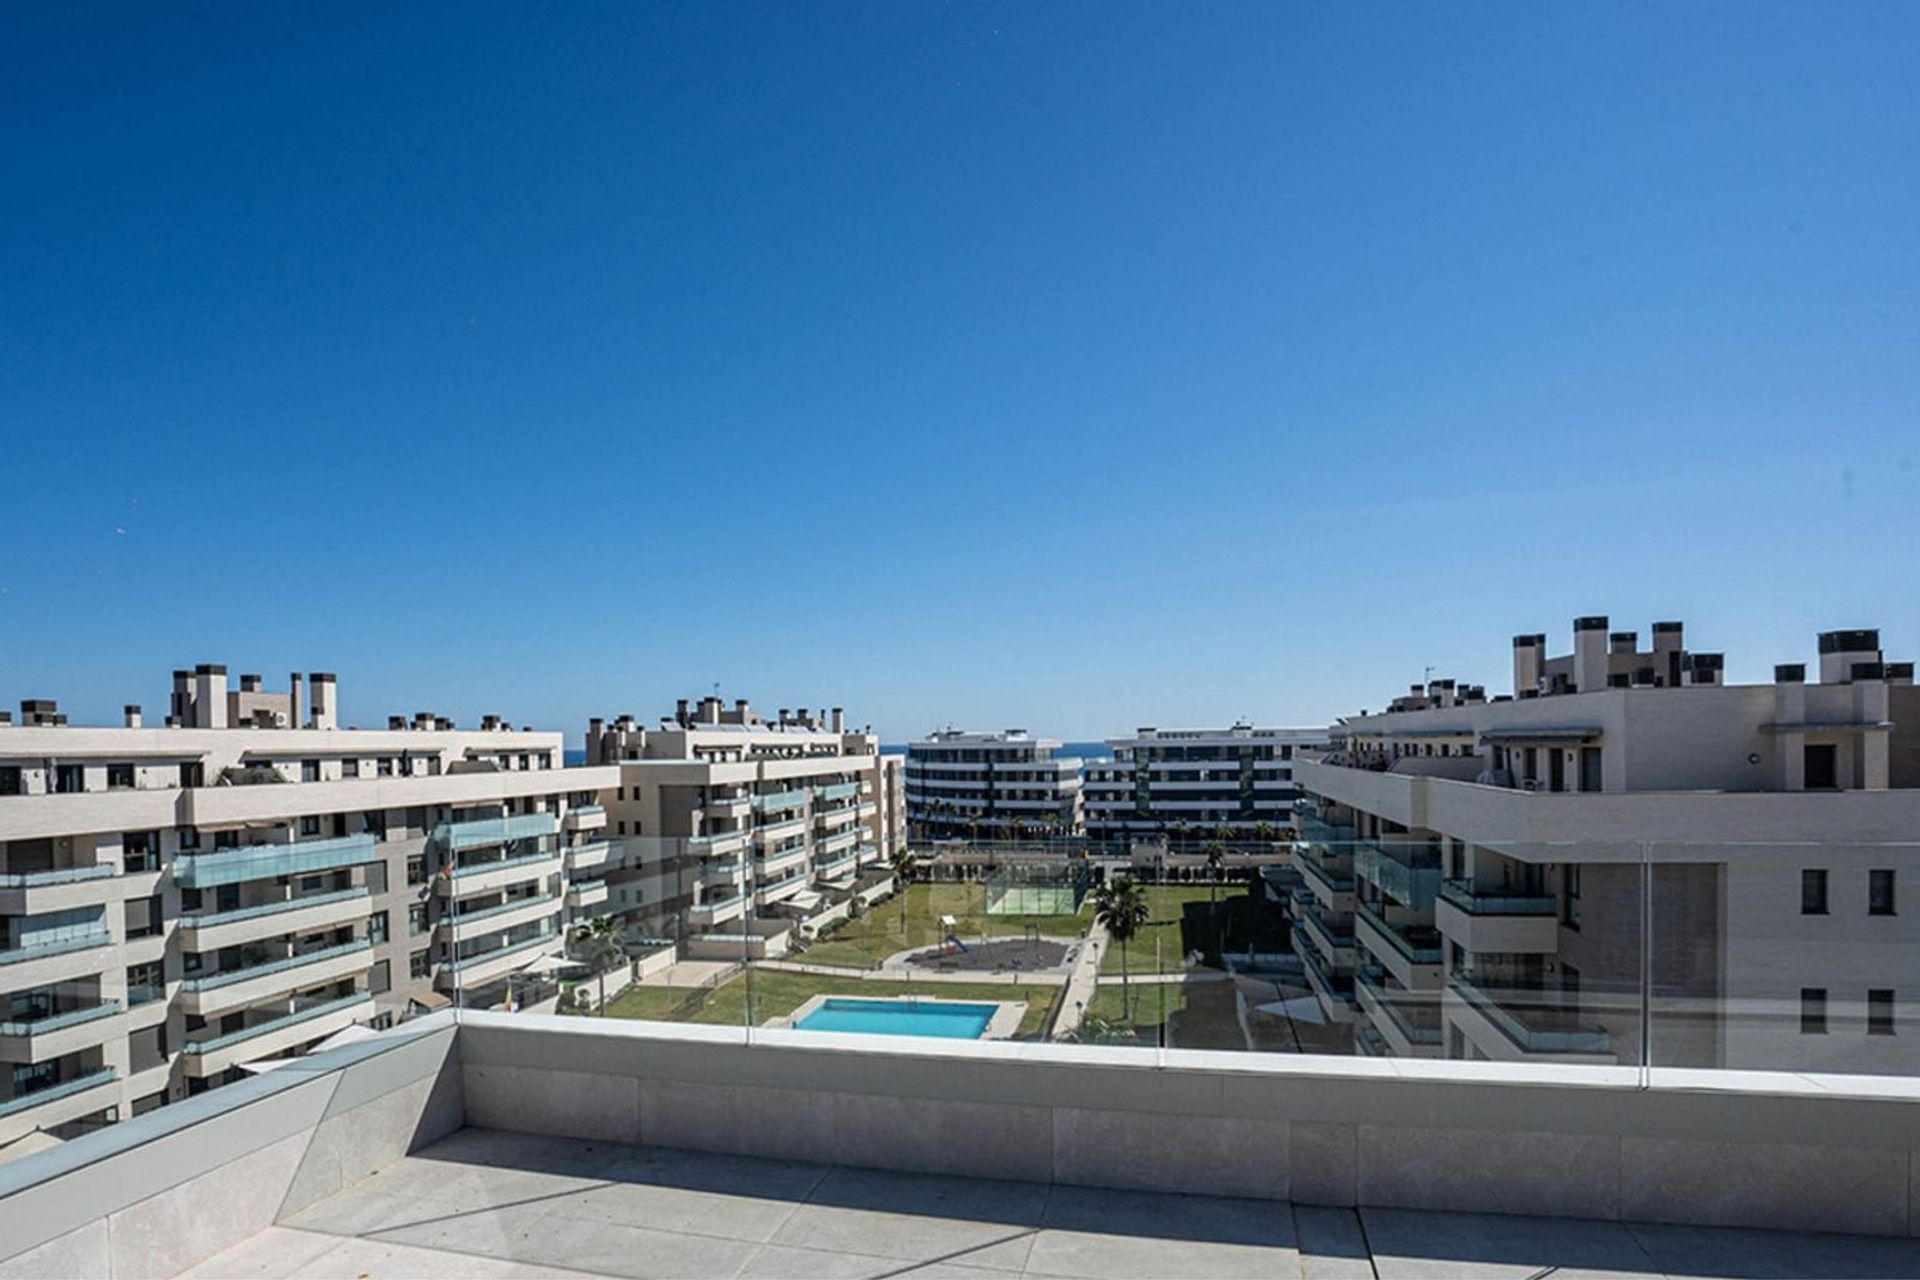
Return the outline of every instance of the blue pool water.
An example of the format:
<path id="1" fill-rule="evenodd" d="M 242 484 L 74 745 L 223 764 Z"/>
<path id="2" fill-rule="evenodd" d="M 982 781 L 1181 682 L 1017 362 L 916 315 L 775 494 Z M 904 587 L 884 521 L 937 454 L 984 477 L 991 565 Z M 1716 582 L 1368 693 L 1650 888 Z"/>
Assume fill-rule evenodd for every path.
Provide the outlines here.
<path id="1" fill-rule="evenodd" d="M 995 1005 L 929 1001 L 892 1001 L 849 998 L 830 998 L 795 1024 L 798 1029 L 876 1034 L 930 1036 L 948 1038 L 977 1039 L 983 1035 L 996 1009 Z"/>

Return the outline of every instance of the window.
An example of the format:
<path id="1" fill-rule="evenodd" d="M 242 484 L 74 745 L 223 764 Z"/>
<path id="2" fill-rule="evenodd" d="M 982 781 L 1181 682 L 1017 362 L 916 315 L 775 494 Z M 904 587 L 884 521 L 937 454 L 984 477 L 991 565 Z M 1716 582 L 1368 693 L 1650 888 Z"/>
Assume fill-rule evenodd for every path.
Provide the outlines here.
<path id="1" fill-rule="evenodd" d="M 130 1033 L 127 1039 L 130 1073 L 139 1073 L 165 1064 L 167 1060 L 166 1022 L 161 1023 Z"/>
<path id="2" fill-rule="evenodd" d="M 321 762 L 315 758 L 301 761 L 301 782 L 317 782 L 321 780 Z"/>
<path id="3" fill-rule="evenodd" d="M 360 775 L 360 763 L 358 759 L 351 758 L 341 761 L 343 778 L 357 779 Z"/>
<path id="4" fill-rule="evenodd" d="M 1577 865 L 1568 865 L 1563 868 L 1562 924 L 1578 929 L 1581 913 L 1581 868 Z"/>
<path id="5" fill-rule="evenodd" d="M 390 962 L 383 960 L 376 963 L 373 967 L 369 986 L 372 994 L 383 994 L 391 990 Z"/>
<path id="6" fill-rule="evenodd" d="M 149 1003 L 164 998 L 165 994 L 163 971 L 161 962 L 157 961 L 145 964 L 130 966 L 126 969 L 127 1002 L 130 1007 Z"/>
<path id="7" fill-rule="evenodd" d="M 1837 747 L 1832 744 L 1809 744 L 1804 747 L 1804 787 L 1809 790 L 1822 789 L 1829 790 L 1837 788 Z"/>
<path id="8" fill-rule="evenodd" d="M 22 795 L 22 769 L 18 766 L 0 766 L 0 795 Z"/>
<path id="9" fill-rule="evenodd" d="M 1801 915 L 1824 915 L 1828 913 L 1828 872 L 1823 869 L 1804 869 L 1801 873 Z"/>
<path id="10" fill-rule="evenodd" d="M 318 836 L 320 832 L 320 818 L 313 815 L 303 815 L 299 821 L 299 832 L 302 837 L 311 837 Z"/>
<path id="11" fill-rule="evenodd" d="M 55 769 L 55 791 L 62 794 L 83 792 L 85 788 L 84 765 L 57 765 Z"/>
<path id="12" fill-rule="evenodd" d="M 196 827 L 182 827 L 176 829 L 177 845 L 181 851 L 196 850 L 200 847 L 200 836 Z"/>
<path id="13" fill-rule="evenodd" d="M 124 832 L 122 838 L 123 870 L 130 873 L 156 870 L 159 864 L 158 853 L 158 832 Z"/>
<path id="14" fill-rule="evenodd" d="M 1869 915 L 1890 916 L 1896 914 L 1895 871 L 1891 869 L 1878 869 L 1869 871 Z"/>
<path id="15" fill-rule="evenodd" d="M 430 972 L 429 951 L 424 949 L 411 954 L 409 960 L 409 968 L 410 978 L 417 980 L 427 978 Z"/>
<path id="16" fill-rule="evenodd" d="M 1895 1035 L 1894 1007 L 1895 993 L 1892 989 L 1869 989 L 1867 995 L 1868 1035 Z"/>
<path id="17" fill-rule="evenodd" d="M 418 936 L 426 931 L 428 927 L 428 916 L 426 904 L 414 904 L 409 907 L 408 921 L 409 937 Z"/>
<path id="18" fill-rule="evenodd" d="M 130 763 L 121 763 L 107 765 L 107 784 L 109 789 L 132 789 L 135 785 L 134 766 Z"/>
<path id="19" fill-rule="evenodd" d="M 182 762 L 179 767 L 180 784 L 181 788 L 196 788 L 204 786 L 204 766 L 202 762 L 196 761 Z"/>
<path id="20" fill-rule="evenodd" d="M 368 928 L 369 940 L 375 944 L 385 943 L 389 936 L 389 913 L 385 911 L 375 913 L 369 917 Z"/>
<path id="21" fill-rule="evenodd" d="M 153 936 L 162 932 L 161 900 L 158 896 L 126 899 L 125 908 L 126 938 L 131 939 Z"/>
<path id="22" fill-rule="evenodd" d="M 218 830 L 214 836 L 214 846 L 216 850 L 230 850 L 239 848 L 239 832 L 234 829 Z"/>
<path id="23" fill-rule="evenodd" d="M 376 777 L 392 777 L 394 769 L 394 760 L 388 756 L 376 759 Z"/>
<path id="24" fill-rule="evenodd" d="M 1801 1007 L 1800 1030 L 1802 1034 L 1826 1034 L 1826 988 L 1802 988 L 1801 993 Z"/>
<path id="25" fill-rule="evenodd" d="M 426 861 L 424 855 L 413 855 L 408 857 L 406 871 L 408 885 L 421 885 L 427 883 Z"/>

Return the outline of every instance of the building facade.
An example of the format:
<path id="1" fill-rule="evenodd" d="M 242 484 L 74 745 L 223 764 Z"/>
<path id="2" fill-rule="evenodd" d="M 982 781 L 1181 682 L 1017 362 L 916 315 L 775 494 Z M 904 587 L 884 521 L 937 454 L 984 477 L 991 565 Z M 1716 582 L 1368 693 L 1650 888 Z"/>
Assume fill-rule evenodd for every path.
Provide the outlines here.
<path id="1" fill-rule="evenodd" d="M 1085 829 L 1089 839 L 1117 842 L 1145 838 L 1249 840 L 1282 836 L 1291 831 L 1294 789 L 1292 763 L 1296 750 L 1325 748 L 1328 738 L 1325 729 L 1260 728 L 1239 723 L 1224 729 L 1178 730 L 1140 729 L 1132 738 L 1109 740 L 1113 758 L 1086 761 L 1084 784 Z"/>
<path id="2" fill-rule="evenodd" d="M 1721 654 L 1687 652 L 1679 622 L 1656 623 L 1649 651 L 1595 616 L 1576 621 L 1572 654 L 1549 659 L 1539 634 L 1514 639 L 1514 694 L 1487 699 L 1481 691 L 1436 680 L 1378 713 L 1352 716 L 1334 727 L 1329 752 L 1295 761 L 1300 790 L 1294 942 L 1308 981 L 1329 1016 L 1352 1022 L 1361 1052 L 1460 1058 L 1529 1058 L 1633 1064 L 1910 1072 L 1916 1068 L 1913 955 L 1920 931 L 1898 900 L 1920 868 L 1920 709 L 1909 663 L 1885 663 L 1873 630 L 1821 634 L 1817 680 L 1800 663 L 1778 666 L 1772 685 L 1727 686 Z"/>
<path id="3" fill-rule="evenodd" d="M 277 693 L 249 674 L 232 690 L 222 665 L 176 672 L 168 714 L 154 727 L 131 705 L 120 727 L 71 726 L 52 701 L 23 701 L 19 723 L 0 712 L 0 1054 L 0 1145 L 38 1129 L 63 1137 L 241 1077 L 242 1064 L 297 1052 L 353 1025 L 381 1026 L 447 1003 L 497 1004 L 512 975 L 543 954 L 560 951 L 565 924 L 604 892 L 597 792 L 613 785 L 616 771 L 563 769 L 561 735 L 511 729 L 490 716 L 481 730 L 460 730 L 432 714 L 392 718 L 385 730 L 340 729 L 335 677 L 318 672 Z"/>
<path id="4" fill-rule="evenodd" d="M 1056 757 L 1061 741 L 1035 737 L 1022 728 L 979 734 L 946 729 L 909 744 L 904 783 L 909 826 L 924 839 L 980 838 L 1003 839 L 1079 835 L 1083 831 L 1081 759 Z"/>
<path id="5" fill-rule="evenodd" d="M 842 904 L 891 861 L 901 836 L 888 780 L 897 774 L 870 731 L 847 729 L 843 710 L 781 712 L 771 722 L 754 712 L 744 698 L 729 706 L 709 697 L 694 705 L 685 700 L 655 729 L 640 728 L 631 716 L 590 722 L 587 739 L 588 760 L 614 770 L 618 777 L 606 804 L 621 854 L 610 877 L 611 906 L 634 936 L 677 939 L 707 935 L 713 938 L 758 930 L 763 936 Z"/>

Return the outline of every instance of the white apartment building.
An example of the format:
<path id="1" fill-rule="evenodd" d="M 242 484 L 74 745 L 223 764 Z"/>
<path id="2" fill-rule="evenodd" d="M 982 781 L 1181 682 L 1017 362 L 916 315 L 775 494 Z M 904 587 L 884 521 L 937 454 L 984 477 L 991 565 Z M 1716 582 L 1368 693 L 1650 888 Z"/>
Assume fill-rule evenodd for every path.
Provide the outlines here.
<path id="1" fill-rule="evenodd" d="M 1081 759 L 1056 757 L 1061 741 L 1035 737 L 1023 729 L 980 733 L 947 729 L 909 743 L 905 779 L 908 820 L 928 839 L 968 837 L 997 839 L 1080 834 L 1083 830 Z"/>
<path id="2" fill-rule="evenodd" d="M 1132 738 L 1108 740 L 1114 757 L 1086 761 L 1083 794 L 1086 834 L 1091 838 L 1115 842 L 1148 837 L 1253 839 L 1268 832 L 1268 839 L 1291 831 L 1294 791 L 1292 765 L 1295 750 L 1325 748 L 1328 736 L 1324 729 L 1260 728 L 1237 723 L 1225 729 L 1165 730 L 1141 727 Z"/>
<path id="3" fill-rule="evenodd" d="M 293 678 L 288 692 L 268 692 L 254 674 L 230 689 L 223 665 L 175 672 L 169 713 L 154 727 L 131 705 L 120 727 L 71 726 L 52 701 L 25 700 L 19 722 L 0 712 L 0 1115 L 0 1147 L 39 1129 L 63 1138 L 241 1077 L 243 1064 L 296 1053 L 355 1024 L 381 1026 L 450 1002 L 493 1003 L 509 975 L 561 944 L 562 925 L 593 896 L 603 814 L 590 803 L 617 771 L 562 769 L 562 736 L 511 729 L 490 716 L 482 729 L 463 731 L 428 713 L 372 731 L 338 727 L 337 681 L 327 673 Z"/>
<path id="4" fill-rule="evenodd" d="M 1910 1073 L 1920 1066 L 1916 913 L 1899 909 L 1920 865 L 1920 706 L 1909 663 L 1885 663 L 1874 630 L 1822 633 L 1816 681 L 1800 663 L 1776 667 L 1772 685 L 1726 686 L 1721 655 L 1686 652 L 1679 622 L 1656 623 L 1650 649 L 1592 616 L 1575 621 L 1573 653 L 1548 659 L 1543 635 L 1515 638 L 1511 697 L 1436 680 L 1379 712 L 1350 717 L 1334 727 L 1330 752 L 1294 763 L 1301 792 L 1294 944 L 1327 1013 L 1353 1022 L 1360 1051 L 1399 1055 Z"/>
<path id="5" fill-rule="evenodd" d="M 657 729 L 641 729 L 631 716 L 589 722 L 587 759 L 617 774 L 605 802 L 622 854 L 610 876 L 611 908 L 635 935 L 675 939 L 754 932 L 756 921 L 786 922 L 806 918 L 824 905 L 844 901 L 873 869 L 886 865 L 899 847 L 900 822 L 889 800 L 890 776 L 898 776 L 870 731 L 847 729 L 843 711 L 782 710 L 769 722 L 741 699 L 729 706 L 712 696 L 694 705 L 683 699 Z"/>

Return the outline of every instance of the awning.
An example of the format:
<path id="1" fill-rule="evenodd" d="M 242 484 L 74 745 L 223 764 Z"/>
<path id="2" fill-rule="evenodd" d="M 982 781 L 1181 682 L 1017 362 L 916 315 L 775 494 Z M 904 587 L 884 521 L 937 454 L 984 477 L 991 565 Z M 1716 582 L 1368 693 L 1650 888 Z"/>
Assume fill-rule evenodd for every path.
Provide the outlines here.
<path id="1" fill-rule="evenodd" d="M 428 991 L 412 995 L 410 999 L 412 1003 L 430 1012 L 451 1007 L 452 1003 L 450 998 L 438 992 Z"/>
<path id="2" fill-rule="evenodd" d="M 1603 731 L 1600 726 L 1535 726 L 1483 730 L 1480 735 L 1483 741 L 1497 744 L 1541 742 L 1586 741 L 1602 736 Z"/>
<path id="3" fill-rule="evenodd" d="M 784 901 L 803 911 L 811 911 L 820 905 L 824 900 L 820 893 L 807 889 L 803 889 L 796 892 Z"/>
<path id="4" fill-rule="evenodd" d="M 522 974 L 556 973 L 568 969 L 585 967 L 579 962 L 552 955 L 541 955 L 514 972 Z"/>

